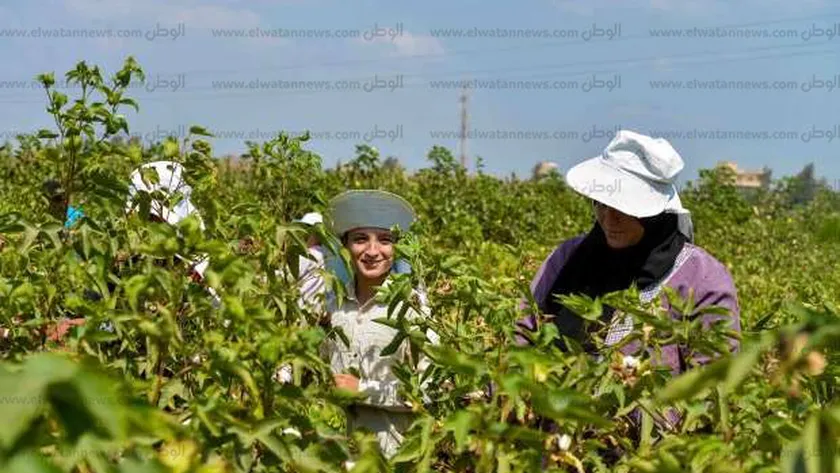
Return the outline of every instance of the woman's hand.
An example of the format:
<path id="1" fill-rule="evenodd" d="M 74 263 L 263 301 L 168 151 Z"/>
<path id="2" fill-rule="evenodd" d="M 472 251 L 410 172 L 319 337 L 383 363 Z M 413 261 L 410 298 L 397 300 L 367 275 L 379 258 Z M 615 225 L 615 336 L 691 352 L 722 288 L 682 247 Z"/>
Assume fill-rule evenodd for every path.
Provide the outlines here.
<path id="1" fill-rule="evenodd" d="M 359 388 L 359 378 L 351 374 L 334 374 L 334 379 L 336 387 L 348 390 L 352 392 L 358 392 Z"/>

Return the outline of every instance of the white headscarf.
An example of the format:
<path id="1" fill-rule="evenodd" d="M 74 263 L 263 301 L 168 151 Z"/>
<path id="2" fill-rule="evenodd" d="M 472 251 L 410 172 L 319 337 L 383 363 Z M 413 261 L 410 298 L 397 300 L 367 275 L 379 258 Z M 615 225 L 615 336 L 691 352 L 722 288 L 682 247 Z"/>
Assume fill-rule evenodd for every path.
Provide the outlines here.
<path id="1" fill-rule="evenodd" d="M 176 225 L 189 216 L 194 215 L 198 218 L 201 230 L 205 230 L 205 225 L 200 215 L 190 199 L 192 188 L 183 180 L 184 169 L 181 164 L 169 161 L 155 161 L 143 165 L 134 170 L 130 177 L 129 197 L 126 206 L 126 211 L 129 212 L 133 209 L 135 204 L 134 200 L 141 191 L 151 194 L 159 192 L 163 194 L 166 201 L 158 200 L 155 195 L 151 195 L 150 212 L 172 225 Z M 175 256 L 186 262 L 203 278 L 206 270 L 209 265 L 209 259 L 205 256 L 193 261 L 180 255 Z M 143 181 L 143 173 L 153 168 L 157 173 L 157 183 Z M 180 192 L 180 199 L 176 201 L 175 196 Z M 212 294 L 217 298 L 215 291 L 209 288 Z M 153 175 L 148 178 L 153 179 Z"/>
<path id="2" fill-rule="evenodd" d="M 203 231 L 205 229 L 203 221 L 190 199 L 192 189 L 183 179 L 184 167 L 178 163 L 167 161 L 157 161 L 145 164 L 133 171 L 130 177 L 129 199 L 126 210 L 130 211 L 134 205 L 134 200 L 140 191 L 146 192 L 150 194 L 160 191 L 169 202 L 162 201 L 152 196 L 151 207 L 151 213 L 174 225 L 191 215 L 196 215 Z M 144 182 L 142 173 L 151 169 L 157 170 L 158 183 Z M 180 192 L 181 198 L 177 201 L 173 201 L 174 196 Z"/>

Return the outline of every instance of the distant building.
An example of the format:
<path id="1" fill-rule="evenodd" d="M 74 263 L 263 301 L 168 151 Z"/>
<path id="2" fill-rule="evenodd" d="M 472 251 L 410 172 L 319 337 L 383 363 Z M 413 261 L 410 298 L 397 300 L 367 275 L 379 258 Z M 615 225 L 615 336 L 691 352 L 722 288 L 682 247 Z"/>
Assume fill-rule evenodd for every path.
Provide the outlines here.
<path id="1" fill-rule="evenodd" d="M 224 170 L 228 172 L 233 171 L 241 171 L 245 170 L 250 167 L 250 162 L 246 160 L 240 155 L 229 154 L 220 158 L 220 162 L 221 166 Z"/>
<path id="2" fill-rule="evenodd" d="M 559 167 L 556 163 L 548 161 L 544 161 L 536 164 L 532 171 L 532 178 L 535 180 L 548 175 L 553 171 L 559 172 Z"/>
<path id="3" fill-rule="evenodd" d="M 742 189 L 767 189 L 770 185 L 772 171 L 766 166 L 760 171 L 738 169 L 736 162 L 726 161 L 718 163 L 718 167 L 725 167 L 731 169 L 735 175 L 735 186 Z"/>

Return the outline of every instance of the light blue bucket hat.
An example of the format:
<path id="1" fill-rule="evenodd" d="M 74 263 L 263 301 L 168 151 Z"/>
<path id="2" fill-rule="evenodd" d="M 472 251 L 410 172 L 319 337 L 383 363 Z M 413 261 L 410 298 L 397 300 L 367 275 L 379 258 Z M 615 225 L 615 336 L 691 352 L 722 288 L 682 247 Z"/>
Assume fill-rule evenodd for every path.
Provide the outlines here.
<path id="1" fill-rule="evenodd" d="M 390 229 L 395 226 L 399 228 L 401 232 L 407 232 L 416 218 L 414 208 L 403 198 L 390 192 L 379 190 L 351 190 L 338 195 L 330 201 L 329 220 L 332 231 L 338 236 L 342 236 L 348 231 L 358 228 L 377 228 Z"/>
<path id="2" fill-rule="evenodd" d="M 348 231 L 358 228 L 379 228 L 390 229 L 396 225 L 402 232 L 408 231 L 416 216 L 414 209 L 404 198 L 390 192 L 378 190 L 350 190 L 338 195 L 331 200 L 326 217 L 330 228 L 335 234 L 341 237 Z M 336 274 L 346 284 L 352 279 L 338 257 L 331 252 L 326 257 L 326 266 Z M 407 274 L 412 272 L 411 264 L 402 259 L 398 259 L 394 263 L 390 273 Z"/>

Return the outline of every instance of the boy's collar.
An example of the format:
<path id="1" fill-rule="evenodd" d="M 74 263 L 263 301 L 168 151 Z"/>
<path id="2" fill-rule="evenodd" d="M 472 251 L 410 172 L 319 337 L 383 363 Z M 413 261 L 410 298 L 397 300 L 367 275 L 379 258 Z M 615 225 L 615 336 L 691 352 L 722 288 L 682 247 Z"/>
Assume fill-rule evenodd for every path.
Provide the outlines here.
<path id="1" fill-rule="evenodd" d="M 351 276 L 351 280 L 345 285 L 345 291 L 347 299 L 352 301 L 357 304 L 359 303 L 356 293 L 355 288 L 355 278 Z M 365 309 L 366 308 L 373 304 L 377 303 L 376 299 L 377 295 L 376 294 L 363 305 Z M 384 288 L 391 284 L 392 281 L 390 273 L 386 278 L 383 283 L 379 288 Z"/>

